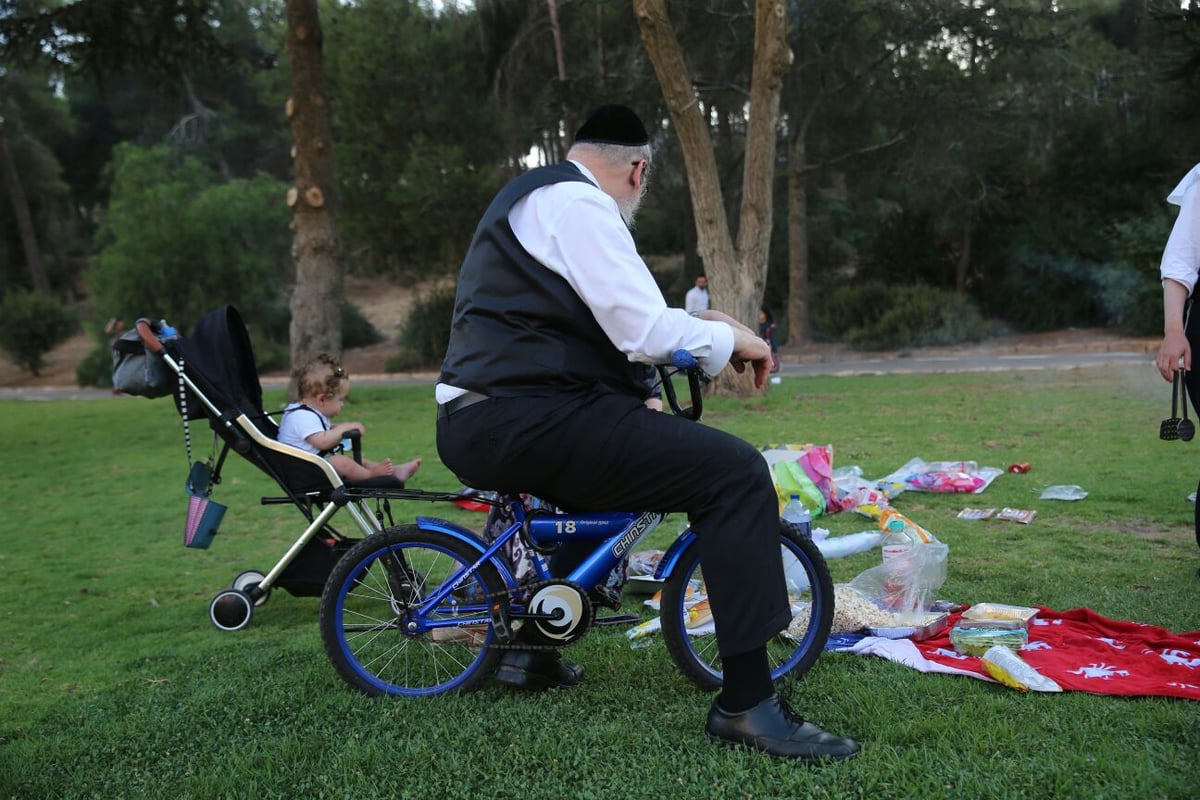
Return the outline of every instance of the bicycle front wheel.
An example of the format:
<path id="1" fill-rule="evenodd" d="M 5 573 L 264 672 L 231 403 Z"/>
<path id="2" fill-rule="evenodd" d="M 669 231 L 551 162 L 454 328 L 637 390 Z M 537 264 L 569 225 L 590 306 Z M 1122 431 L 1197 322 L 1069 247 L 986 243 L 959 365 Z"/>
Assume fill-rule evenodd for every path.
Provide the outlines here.
<path id="1" fill-rule="evenodd" d="M 806 673 L 820 656 L 830 633 L 834 609 L 834 587 L 826 562 L 816 545 L 794 525 L 780 521 L 780 561 L 784 569 L 793 616 L 792 623 L 767 643 L 772 678 L 777 681 L 786 676 L 797 678 Z M 698 542 L 693 542 L 681 555 L 669 579 L 664 582 L 660 603 L 662 634 L 670 656 L 687 678 L 702 689 L 713 690 L 722 686 L 723 676 L 713 623 L 708 615 L 699 611 L 707 597 L 701 565 Z"/>
<path id="2" fill-rule="evenodd" d="M 469 580 L 455 587 L 462 570 L 478 561 L 479 552 L 443 532 L 423 530 L 414 525 L 396 526 L 365 538 L 342 556 L 327 580 L 320 604 L 320 629 L 324 648 L 338 674 L 353 687 L 370 695 L 420 696 L 474 689 L 491 673 L 500 652 L 491 646 L 495 639 L 490 613 L 493 603 L 507 604 L 504 582 L 492 564 L 484 563 Z"/>

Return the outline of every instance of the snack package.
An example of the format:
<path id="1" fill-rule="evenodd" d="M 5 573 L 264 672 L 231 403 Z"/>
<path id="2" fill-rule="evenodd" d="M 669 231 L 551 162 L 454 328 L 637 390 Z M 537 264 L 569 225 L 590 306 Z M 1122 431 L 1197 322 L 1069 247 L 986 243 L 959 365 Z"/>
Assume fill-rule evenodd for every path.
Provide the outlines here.
<path id="1" fill-rule="evenodd" d="M 912 528 L 920 542 L 920 543 L 927 544 L 938 541 L 936 537 L 926 529 L 914 522 L 905 515 L 891 507 L 882 511 L 878 521 L 878 526 L 881 531 L 887 531 L 892 520 L 897 519 L 901 520 L 906 526 Z"/>
<path id="2" fill-rule="evenodd" d="M 977 620 L 1015 620 L 1027 623 L 1038 614 L 1039 609 L 998 603 L 990 603 L 986 602 L 974 604 L 962 614 L 962 619 Z"/>
<path id="3" fill-rule="evenodd" d="M 661 550 L 642 550 L 631 555 L 629 561 L 629 576 L 653 576 L 665 552 Z"/>
<path id="4" fill-rule="evenodd" d="M 632 648 L 639 648 L 648 645 L 651 641 L 650 637 L 661 630 L 661 617 L 654 617 L 627 630 L 625 634 L 630 642 Z"/>
<path id="5" fill-rule="evenodd" d="M 972 620 L 960 619 L 950 632 L 950 641 L 956 652 L 966 655 L 981 657 L 994 646 L 1003 646 L 1015 651 L 1025 646 L 1028 642 L 1028 632 L 1024 623 L 1017 620 Z"/>
<path id="6" fill-rule="evenodd" d="M 956 515 L 958 519 L 971 520 L 984 520 L 992 518 L 997 513 L 995 508 L 964 508 Z"/>
<path id="7" fill-rule="evenodd" d="M 986 671 L 1000 683 L 1023 692 L 1031 690 L 1041 692 L 1062 692 L 1061 688 L 1054 680 L 1042 675 L 1016 653 L 1007 647 L 998 645 L 990 648 L 981 656 L 981 662 Z"/>
<path id="8" fill-rule="evenodd" d="M 1030 510 L 1007 508 L 1002 509 L 996 517 L 997 519 L 1013 521 L 1023 524 L 1028 524 L 1032 522 L 1037 514 L 1037 510 Z"/>

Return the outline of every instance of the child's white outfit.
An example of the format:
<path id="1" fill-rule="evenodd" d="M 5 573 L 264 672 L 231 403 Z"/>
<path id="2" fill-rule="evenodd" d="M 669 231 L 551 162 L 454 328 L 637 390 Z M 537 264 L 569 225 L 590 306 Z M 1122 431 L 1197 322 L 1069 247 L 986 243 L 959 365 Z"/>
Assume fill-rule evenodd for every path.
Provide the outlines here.
<path id="1" fill-rule="evenodd" d="M 331 426 L 330 420 L 319 411 L 302 403 L 291 403 L 285 409 L 279 426 L 277 440 L 282 443 L 293 446 L 317 455 L 325 455 L 320 450 L 307 441 L 308 436 L 328 430 Z"/>

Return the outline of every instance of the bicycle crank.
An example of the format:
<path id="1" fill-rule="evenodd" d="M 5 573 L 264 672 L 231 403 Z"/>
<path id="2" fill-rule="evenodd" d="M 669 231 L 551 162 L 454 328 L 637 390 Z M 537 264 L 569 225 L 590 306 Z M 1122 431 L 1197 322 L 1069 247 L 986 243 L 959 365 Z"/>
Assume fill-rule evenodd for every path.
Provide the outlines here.
<path id="1" fill-rule="evenodd" d="M 593 616 L 592 604 L 585 590 L 571 582 L 552 580 L 536 585 L 527 605 L 529 613 L 524 622 L 525 630 L 547 644 L 564 647 L 578 641 L 589 629 Z"/>

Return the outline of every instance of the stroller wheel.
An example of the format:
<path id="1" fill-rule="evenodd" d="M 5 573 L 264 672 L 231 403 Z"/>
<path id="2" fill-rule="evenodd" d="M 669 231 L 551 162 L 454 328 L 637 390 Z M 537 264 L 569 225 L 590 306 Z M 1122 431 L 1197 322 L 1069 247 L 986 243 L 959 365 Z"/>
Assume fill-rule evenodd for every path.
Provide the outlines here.
<path id="1" fill-rule="evenodd" d="M 252 616 L 254 604 L 249 595 L 243 591 L 235 589 L 228 589 L 217 593 L 210 603 L 210 621 L 221 631 L 236 631 L 247 626 Z"/>
<path id="2" fill-rule="evenodd" d="M 235 590 L 247 593 L 253 597 L 254 591 L 257 587 L 266 577 L 263 573 L 255 570 L 246 570 L 237 575 L 233 581 L 232 588 Z M 266 603 L 270 596 L 270 589 L 268 589 L 259 596 L 254 599 L 254 607 L 261 606 Z"/>

